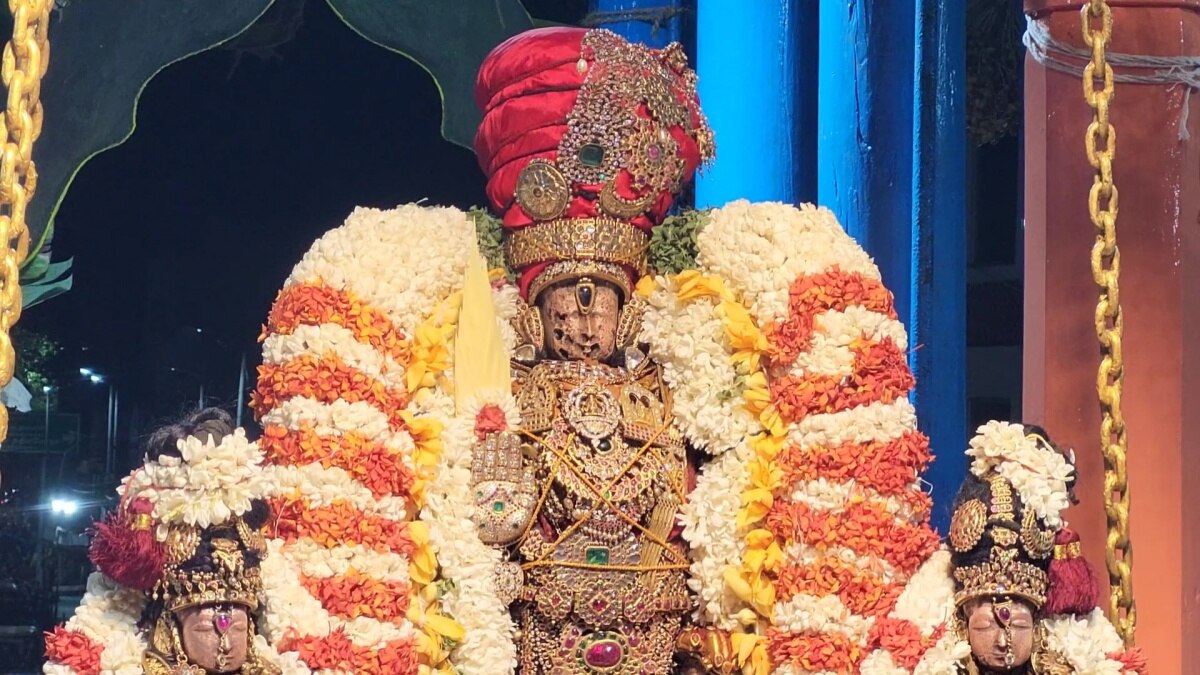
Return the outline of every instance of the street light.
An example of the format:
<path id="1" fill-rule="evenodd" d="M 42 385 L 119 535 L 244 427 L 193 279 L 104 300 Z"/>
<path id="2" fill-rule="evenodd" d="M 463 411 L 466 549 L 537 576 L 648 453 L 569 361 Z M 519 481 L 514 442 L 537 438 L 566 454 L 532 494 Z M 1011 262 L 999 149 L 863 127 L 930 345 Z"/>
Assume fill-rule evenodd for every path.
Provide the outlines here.
<path id="1" fill-rule="evenodd" d="M 115 436 L 117 428 L 119 399 L 119 392 L 114 383 L 109 381 L 108 393 L 106 431 L 106 450 L 105 471 L 107 476 L 113 472 L 115 463 L 114 450 Z M 93 384 L 103 384 L 106 380 L 105 376 L 91 368 L 81 367 L 79 371 L 80 375 L 86 378 Z"/>
<path id="2" fill-rule="evenodd" d="M 78 508 L 78 504 L 75 500 L 67 499 L 52 499 L 51 504 L 51 509 L 53 513 L 69 516 L 75 514 Z"/>

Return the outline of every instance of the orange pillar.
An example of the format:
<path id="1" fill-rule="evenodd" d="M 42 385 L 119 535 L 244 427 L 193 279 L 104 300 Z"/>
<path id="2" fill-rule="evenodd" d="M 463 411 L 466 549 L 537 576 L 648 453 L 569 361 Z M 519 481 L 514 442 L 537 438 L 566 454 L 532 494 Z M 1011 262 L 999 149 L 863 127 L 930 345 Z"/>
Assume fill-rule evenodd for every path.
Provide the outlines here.
<path id="1" fill-rule="evenodd" d="M 1190 97 L 1190 140 L 1180 140 L 1179 126 L 1186 87 L 1117 83 L 1110 115 L 1118 133 L 1115 178 L 1120 195 L 1118 241 L 1122 256 L 1121 299 L 1125 320 L 1124 353 L 1126 368 L 1124 410 L 1128 428 L 1134 587 L 1138 616 L 1137 644 L 1148 652 L 1153 673 L 1200 674 L 1200 91 Z M 1104 514 L 1096 378 L 1099 354 L 1093 319 L 1097 293 L 1091 276 L 1089 254 L 1095 235 L 1085 206 L 1093 175 L 1084 153 L 1084 132 L 1092 117 L 1078 76 L 1045 69 L 1029 57 L 1025 72 L 1026 210 L 1024 420 L 1043 424 L 1055 438 L 1077 449 L 1080 503 L 1068 517 L 1084 538 L 1085 551 L 1106 584 L 1104 557 L 1106 522 Z M 1200 1 L 1111 1 L 1115 27 L 1110 52 L 1181 57 L 1200 55 Z M 1079 8 L 1083 0 L 1025 0 L 1026 11 L 1048 22 L 1056 40 L 1082 48 Z"/>

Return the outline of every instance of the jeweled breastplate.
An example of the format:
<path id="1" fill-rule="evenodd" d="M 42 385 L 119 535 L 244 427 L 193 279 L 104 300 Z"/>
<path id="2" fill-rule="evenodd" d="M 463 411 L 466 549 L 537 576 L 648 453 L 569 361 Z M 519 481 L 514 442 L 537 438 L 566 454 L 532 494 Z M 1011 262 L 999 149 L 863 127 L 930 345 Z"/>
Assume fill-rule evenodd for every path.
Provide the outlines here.
<path id="1" fill-rule="evenodd" d="M 674 427 L 656 366 L 648 365 L 636 371 L 572 362 L 546 362 L 518 378 L 517 398 L 521 406 L 527 457 L 533 461 L 538 489 L 538 509 L 527 535 L 517 544 L 518 559 L 525 571 L 519 611 L 522 630 L 522 674 L 664 675 L 669 672 L 681 621 L 691 606 L 685 586 L 686 558 L 674 535 L 675 519 L 686 492 L 686 458 L 683 440 Z"/>

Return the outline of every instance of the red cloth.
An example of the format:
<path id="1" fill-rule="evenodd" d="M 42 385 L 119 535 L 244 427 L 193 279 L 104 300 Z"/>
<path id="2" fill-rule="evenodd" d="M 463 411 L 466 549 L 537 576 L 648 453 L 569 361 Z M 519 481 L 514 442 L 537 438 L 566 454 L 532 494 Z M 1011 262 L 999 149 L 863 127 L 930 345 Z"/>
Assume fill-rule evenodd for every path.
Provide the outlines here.
<path id="1" fill-rule="evenodd" d="M 596 56 L 583 42 L 589 31 L 571 26 L 537 29 L 513 37 L 495 48 L 480 67 L 474 96 L 484 116 L 474 142 L 478 160 L 487 177 L 487 195 L 508 230 L 533 224 L 535 220 L 516 203 L 514 195 L 520 173 L 531 160 L 539 158 L 556 161 L 560 142 L 568 130 L 567 122 Z M 602 185 L 570 183 L 571 200 L 562 218 L 570 219 L 603 216 L 597 201 Z M 682 125 L 666 128 L 678 146 L 678 155 L 684 162 L 682 185 L 690 182 L 702 159 L 698 141 Z M 654 197 L 650 208 L 628 222 L 647 232 L 665 218 L 677 195 L 667 190 Z M 689 91 L 684 74 L 676 73 L 657 57 L 662 53 L 623 41 L 623 49 L 646 50 L 669 77 L 681 102 Z M 616 194 L 632 201 L 643 196 L 624 168 L 615 178 Z M 705 126 L 697 99 L 686 101 L 694 128 Z M 522 271 L 522 290 L 546 265 L 542 264 Z M 636 111 L 637 118 L 654 120 L 644 103 Z M 578 65 L 581 57 L 589 64 L 581 71 Z M 605 152 L 619 152 L 621 148 L 605 148 Z"/>

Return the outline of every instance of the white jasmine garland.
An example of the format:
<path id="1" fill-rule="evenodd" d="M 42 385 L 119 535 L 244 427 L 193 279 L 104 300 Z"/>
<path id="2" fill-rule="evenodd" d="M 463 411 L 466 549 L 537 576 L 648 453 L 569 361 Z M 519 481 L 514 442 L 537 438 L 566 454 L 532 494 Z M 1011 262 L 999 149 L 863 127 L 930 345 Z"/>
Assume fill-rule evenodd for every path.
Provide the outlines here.
<path id="1" fill-rule="evenodd" d="M 856 504 L 866 502 L 882 506 L 900 522 L 910 523 L 925 517 L 925 512 L 914 511 L 912 503 L 895 496 L 884 496 L 874 489 L 863 487 L 853 481 L 843 482 L 833 482 L 823 478 L 810 481 L 799 481 L 792 486 L 789 496 L 791 501 L 805 504 L 812 508 L 836 513 Z M 918 484 L 914 482 L 910 489 L 919 489 Z"/>
<path id="2" fill-rule="evenodd" d="M 472 497 L 471 466 L 476 417 L 485 406 L 495 406 L 504 412 L 508 428 L 517 429 L 520 423 L 517 405 L 510 392 L 484 392 L 464 405 L 464 409 L 453 419 L 444 419 L 442 438 L 443 451 L 436 476 L 427 489 L 422 518 L 429 524 L 431 541 L 441 569 L 441 577 L 451 583 L 442 598 L 443 607 L 465 630 L 464 638 L 451 654 L 451 662 L 461 675 L 488 675 L 514 672 L 517 664 L 515 627 L 507 608 L 497 596 L 494 581 L 495 568 L 501 560 L 500 551 L 483 544 L 473 521 L 474 501 Z"/>
<path id="3" fill-rule="evenodd" d="M 1067 484 L 1075 470 L 1066 458 L 1032 438 L 1027 437 L 1021 425 L 1006 422 L 992 421 L 981 426 L 971 440 L 967 455 L 972 458 L 971 471 L 981 477 L 994 470 L 1007 480 L 1019 494 L 1026 508 L 1031 508 L 1049 527 L 1056 528 L 1062 525 L 1061 513 L 1070 505 Z"/>
<path id="4" fill-rule="evenodd" d="M 1122 663 L 1107 658 L 1107 654 L 1124 651 L 1124 645 L 1118 633 L 1098 607 L 1091 614 L 1080 616 L 1067 615 L 1047 618 L 1042 621 L 1047 629 L 1047 645 L 1068 660 L 1077 675 L 1122 675 Z"/>
<path id="5" fill-rule="evenodd" d="M 411 336 L 436 305 L 460 288 L 469 255 L 476 246 L 474 225 L 465 213 L 453 207 L 433 207 L 408 204 L 386 210 L 359 207 L 353 211 L 342 226 L 328 232 L 314 244 L 289 276 L 285 286 L 318 281 L 336 289 L 349 291 L 365 303 L 382 310 L 407 336 Z"/>
<path id="6" fill-rule="evenodd" d="M 774 623 L 775 627 L 793 634 L 816 633 L 827 635 L 840 635 L 861 646 L 865 645 L 869 633 L 875 622 L 873 618 L 857 615 L 850 611 L 837 595 L 816 596 L 808 594 L 800 593 L 790 599 L 776 603 Z"/>
<path id="7" fill-rule="evenodd" d="M 409 568 L 410 560 L 396 553 L 374 551 L 357 544 L 348 544 L 327 548 L 307 539 L 301 539 L 286 545 L 286 553 L 302 575 L 312 578 L 329 578 L 346 575 L 352 570 L 381 581 L 390 582 L 410 583 Z"/>
<path id="8" fill-rule="evenodd" d="M 280 465 L 265 467 L 263 471 L 278 484 L 281 494 L 299 493 L 313 507 L 330 506 L 339 503 L 345 503 L 363 512 L 396 521 L 408 520 L 408 497 L 404 495 L 396 496 L 388 495 L 377 498 L 364 486 L 344 470 L 336 467 L 324 468 L 319 464 L 313 463 L 298 467 Z"/>
<path id="9" fill-rule="evenodd" d="M 948 630 L 930 649 L 925 652 L 917 666 L 913 671 L 913 675 L 946 675 L 958 672 L 957 665 L 970 656 L 970 646 L 966 641 L 960 640 Z"/>
<path id="10" fill-rule="evenodd" d="M 519 289 L 514 285 L 507 283 L 493 289 L 492 297 L 502 341 L 510 354 L 516 349 L 519 339 L 512 323 L 518 312 Z"/>
<path id="11" fill-rule="evenodd" d="M 698 596 L 697 618 L 725 630 L 734 630 L 739 624 L 736 615 L 748 606 L 726 586 L 723 574 L 728 567 L 740 567 L 745 544 L 738 531 L 736 519 L 741 503 L 741 496 L 750 481 L 747 467 L 753 452 L 744 442 L 735 451 L 722 454 L 701 468 L 696 485 L 682 509 L 679 521 L 683 528 L 683 537 L 690 547 L 692 556 L 691 573 L 688 585 Z"/>
<path id="12" fill-rule="evenodd" d="M 791 283 L 800 276 L 824 272 L 835 266 L 846 272 L 857 273 L 872 279 L 880 279 L 878 269 L 869 256 L 843 229 L 829 209 L 805 204 L 798 207 L 780 203 L 753 203 L 740 199 L 711 212 L 708 225 L 697 236 L 699 266 L 704 270 L 722 277 L 744 301 L 761 325 L 780 322 L 788 315 L 788 293 Z"/>
<path id="13" fill-rule="evenodd" d="M 907 398 L 900 398 L 890 403 L 875 402 L 835 413 L 811 415 L 788 427 L 788 443 L 804 449 L 819 447 L 831 448 L 850 443 L 887 442 L 917 428 L 915 410 Z"/>
<path id="14" fill-rule="evenodd" d="M 272 333 L 263 342 L 263 364 L 283 364 L 305 355 L 325 356 L 333 355 L 349 366 L 393 389 L 403 391 L 406 386 L 404 365 L 396 362 L 392 356 L 367 343 L 360 342 L 351 330 L 336 324 L 299 325 L 289 334 Z"/>
<path id="15" fill-rule="evenodd" d="M 141 673 L 141 657 L 147 646 L 136 627 L 146 603 L 145 594 L 120 586 L 100 572 L 93 572 L 88 578 L 84 597 L 72 616 L 64 626 L 66 630 L 78 632 L 89 638 L 94 644 L 102 646 L 100 664 L 103 671 L 121 675 L 135 675 Z M 55 670 L 43 669 L 47 673 L 75 672 L 65 666 L 54 664 Z"/>
<path id="16" fill-rule="evenodd" d="M 404 433 L 391 433 L 388 416 L 367 402 L 349 402 L 342 400 L 326 403 L 305 397 L 293 397 L 282 402 L 262 416 L 263 426 L 277 425 L 290 430 L 298 430 L 307 425 L 320 435 L 328 435 L 353 431 L 377 440 L 383 440 L 388 447 L 410 454 L 413 448 L 412 438 Z"/>
<path id="17" fill-rule="evenodd" d="M 160 541 L 165 539 L 167 526 L 176 522 L 204 527 L 225 522 L 250 510 L 252 501 L 266 497 L 275 487 L 270 475 L 261 470 L 263 454 L 257 444 L 248 441 L 242 428 L 218 441 L 209 437 L 205 442 L 193 436 L 178 442 L 179 457 L 164 456 L 155 461 L 148 460 L 142 468 L 126 480 L 118 491 L 132 499 L 146 496 L 153 505 L 153 516 L 159 524 L 156 534 Z"/>
<path id="18" fill-rule="evenodd" d="M 732 362 L 723 323 L 717 312 L 717 300 L 704 296 L 682 304 L 677 300 L 675 284 L 668 278 L 659 278 L 657 287 L 649 297 L 639 340 L 649 345 L 649 357 L 662 366 L 663 377 L 671 392 L 676 422 L 683 433 L 695 447 L 715 455 L 729 450 L 761 428 L 746 409 L 743 397 L 745 373 L 739 373 Z"/>
<path id="19" fill-rule="evenodd" d="M 909 621 L 920 629 L 925 638 L 931 636 L 937 628 L 946 624 L 955 611 L 951 556 L 948 550 L 942 548 L 933 554 L 910 578 L 889 617 Z"/>

